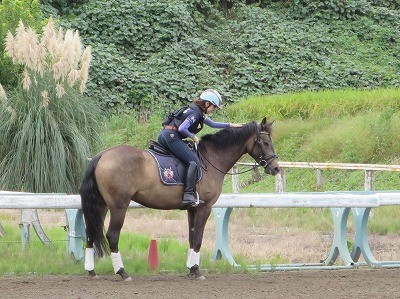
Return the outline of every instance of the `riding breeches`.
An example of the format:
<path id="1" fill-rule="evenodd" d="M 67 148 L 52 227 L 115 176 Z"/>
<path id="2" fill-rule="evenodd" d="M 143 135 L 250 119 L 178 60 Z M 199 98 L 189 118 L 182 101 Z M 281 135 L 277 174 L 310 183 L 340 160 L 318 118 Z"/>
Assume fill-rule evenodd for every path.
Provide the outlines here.
<path id="1" fill-rule="evenodd" d="M 191 161 L 193 161 L 197 164 L 198 168 L 200 165 L 198 157 L 195 152 L 194 152 L 189 148 L 188 144 L 183 141 L 179 136 L 178 131 L 165 129 L 159 133 L 158 140 L 159 143 L 168 149 L 177 157 L 188 166 Z"/>

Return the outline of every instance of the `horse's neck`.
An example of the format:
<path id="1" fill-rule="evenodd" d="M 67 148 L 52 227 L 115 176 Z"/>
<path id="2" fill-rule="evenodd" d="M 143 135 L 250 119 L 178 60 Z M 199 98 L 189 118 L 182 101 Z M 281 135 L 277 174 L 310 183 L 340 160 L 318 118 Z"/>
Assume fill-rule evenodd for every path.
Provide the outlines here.
<path id="1" fill-rule="evenodd" d="M 215 165 L 220 171 L 227 172 L 231 169 L 244 153 L 243 147 L 242 145 L 239 145 L 228 148 L 220 149 L 217 149 L 212 153 L 213 161 L 211 161 L 211 164 Z"/>

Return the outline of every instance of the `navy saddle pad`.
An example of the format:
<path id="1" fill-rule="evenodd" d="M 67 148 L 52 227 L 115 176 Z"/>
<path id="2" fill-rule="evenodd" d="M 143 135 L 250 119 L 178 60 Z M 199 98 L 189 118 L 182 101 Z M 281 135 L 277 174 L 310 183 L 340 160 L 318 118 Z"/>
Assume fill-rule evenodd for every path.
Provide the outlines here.
<path id="1" fill-rule="evenodd" d="M 183 185 L 184 183 L 183 181 L 186 175 L 186 167 L 178 158 L 174 156 L 167 150 L 158 143 L 153 140 L 149 147 L 148 152 L 152 155 L 156 162 L 158 167 L 159 173 L 160 178 L 163 183 L 167 185 Z M 197 182 L 199 182 L 202 177 L 201 167 L 198 167 Z"/>

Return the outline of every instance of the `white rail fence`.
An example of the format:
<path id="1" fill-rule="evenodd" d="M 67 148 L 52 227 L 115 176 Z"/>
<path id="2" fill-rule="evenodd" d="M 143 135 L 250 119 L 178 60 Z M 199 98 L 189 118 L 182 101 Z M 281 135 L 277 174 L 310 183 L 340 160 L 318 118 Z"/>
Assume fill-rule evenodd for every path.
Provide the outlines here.
<path id="1" fill-rule="evenodd" d="M 235 261 L 230 251 L 228 227 L 230 214 L 233 208 L 263 208 L 318 207 L 331 208 L 334 225 L 334 234 L 333 243 L 328 257 L 320 263 L 308 264 L 266 265 L 260 266 L 262 270 L 272 269 L 281 270 L 300 268 L 318 268 L 351 267 L 363 265 L 357 262 L 362 254 L 367 264 L 372 267 L 400 267 L 400 261 L 376 261 L 368 245 L 367 220 L 371 208 L 389 205 L 400 205 L 400 191 L 381 192 L 366 191 L 350 192 L 326 192 L 253 193 L 241 194 L 235 193 L 221 194 L 213 209 L 216 225 L 216 239 L 213 259 L 225 259 L 234 266 L 240 266 Z M 66 209 L 67 217 L 67 252 L 74 255 L 76 259 L 81 260 L 84 256 L 82 242 L 85 238 L 84 226 L 79 195 L 43 194 L 14 194 L 0 194 L 0 209 L 53 209 Z M 355 221 L 355 237 L 352 253 L 347 249 L 347 218 L 351 210 Z M 339 256 L 345 266 L 333 266 Z M 129 208 L 143 208 L 139 204 L 132 202 Z M 26 241 L 30 241 L 28 236 Z"/>
<path id="2" fill-rule="evenodd" d="M 233 208 L 292 208 L 297 207 L 330 208 L 332 212 L 334 236 L 329 256 L 320 263 L 304 264 L 264 265 L 259 268 L 282 270 L 302 268 L 331 268 L 340 266 L 333 266 L 339 256 L 344 265 L 339 267 L 353 267 L 363 264 L 358 262 L 362 255 L 368 266 L 375 267 L 400 267 L 400 261 L 376 261 L 368 244 L 368 235 L 367 224 L 369 215 L 372 208 L 390 205 L 400 205 L 400 191 L 373 191 L 374 171 L 400 171 L 400 165 L 345 164 L 331 163 L 279 162 L 283 170 L 276 180 L 276 187 L 277 193 L 261 193 L 257 194 L 243 193 L 236 193 L 239 189 L 238 177 L 233 177 L 233 193 L 222 194 L 214 206 L 213 212 L 216 225 L 216 239 L 213 259 L 225 259 L 235 266 L 240 266 L 235 261 L 231 253 L 229 245 L 229 219 Z M 22 247 L 29 241 L 29 226 L 33 226 L 40 239 L 45 243 L 50 242 L 41 227 L 36 209 L 66 209 L 67 219 L 67 252 L 74 255 L 77 260 L 83 259 L 83 253 L 82 242 L 85 238 L 84 226 L 79 195 L 47 194 L 32 194 L 1 191 L 0 196 L 0 209 L 21 209 Z M 365 191 L 329 192 L 285 192 L 285 173 L 284 169 L 290 167 L 317 169 L 317 181 L 322 182 L 322 169 L 348 169 L 365 171 Z M 350 211 L 353 215 L 355 226 L 355 237 L 352 251 L 350 253 L 347 247 L 347 222 Z M 129 208 L 143 208 L 139 204 L 132 202 Z M 233 173 L 238 172 L 235 167 Z M 252 164 L 241 163 L 245 165 L 254 165 Z"/>
<path id="3" fill-rule="evenodd" d="M 303 162 L 288 162 L 280 161 L 279 164 L 281 170 L 276 177 L 275 183 L 275 187 L 276 192 L 286 192 L 286 179 L 285 168 L 296 168 L 311 169 L 316 171 L 316 184 L 317 190 L 323 190 L 324 182 L 323 172 L 326 170 L 357 170 L 364 171 L 364 190 L 368 191 L 375 190 L 374 184 L 375 180 L 375 172 L 379 171 L 400 172 L 400 165 L 369 164 L 336 163 Z M 255 163 L 238 163 L 232 168 L 233 180 L 232 178 L 233 192 L 238 192 L 239 186 L 238 168 L 240 165 L 245 166 L 253 166 Z"/>

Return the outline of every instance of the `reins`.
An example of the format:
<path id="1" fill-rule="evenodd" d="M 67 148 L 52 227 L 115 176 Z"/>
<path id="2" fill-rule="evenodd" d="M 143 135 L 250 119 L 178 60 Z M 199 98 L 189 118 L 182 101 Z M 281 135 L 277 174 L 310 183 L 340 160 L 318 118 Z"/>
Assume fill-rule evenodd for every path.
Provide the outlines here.
<path id="1" fill-rule="evenodd" d="M 247 170 L 235 173 L 226 172 L 221 170 L 209 161 L 203 153 L 202 154 L 200 150 L 198 150 L 200 159 L 201 161 L 201 166 L 203 170 L 207 171 L 208 169 L 208 168 L 203 161 L 203 159 L 207 161 L 212 167 L 221 173 L 225 175 L 227 174 L 230 175 L 236 175 L 246 173 L 259 167 L 262 167 L 262 165 L 258 164 L 255 162 L 253 166 L 251 166 L 251 168 Z"/>

